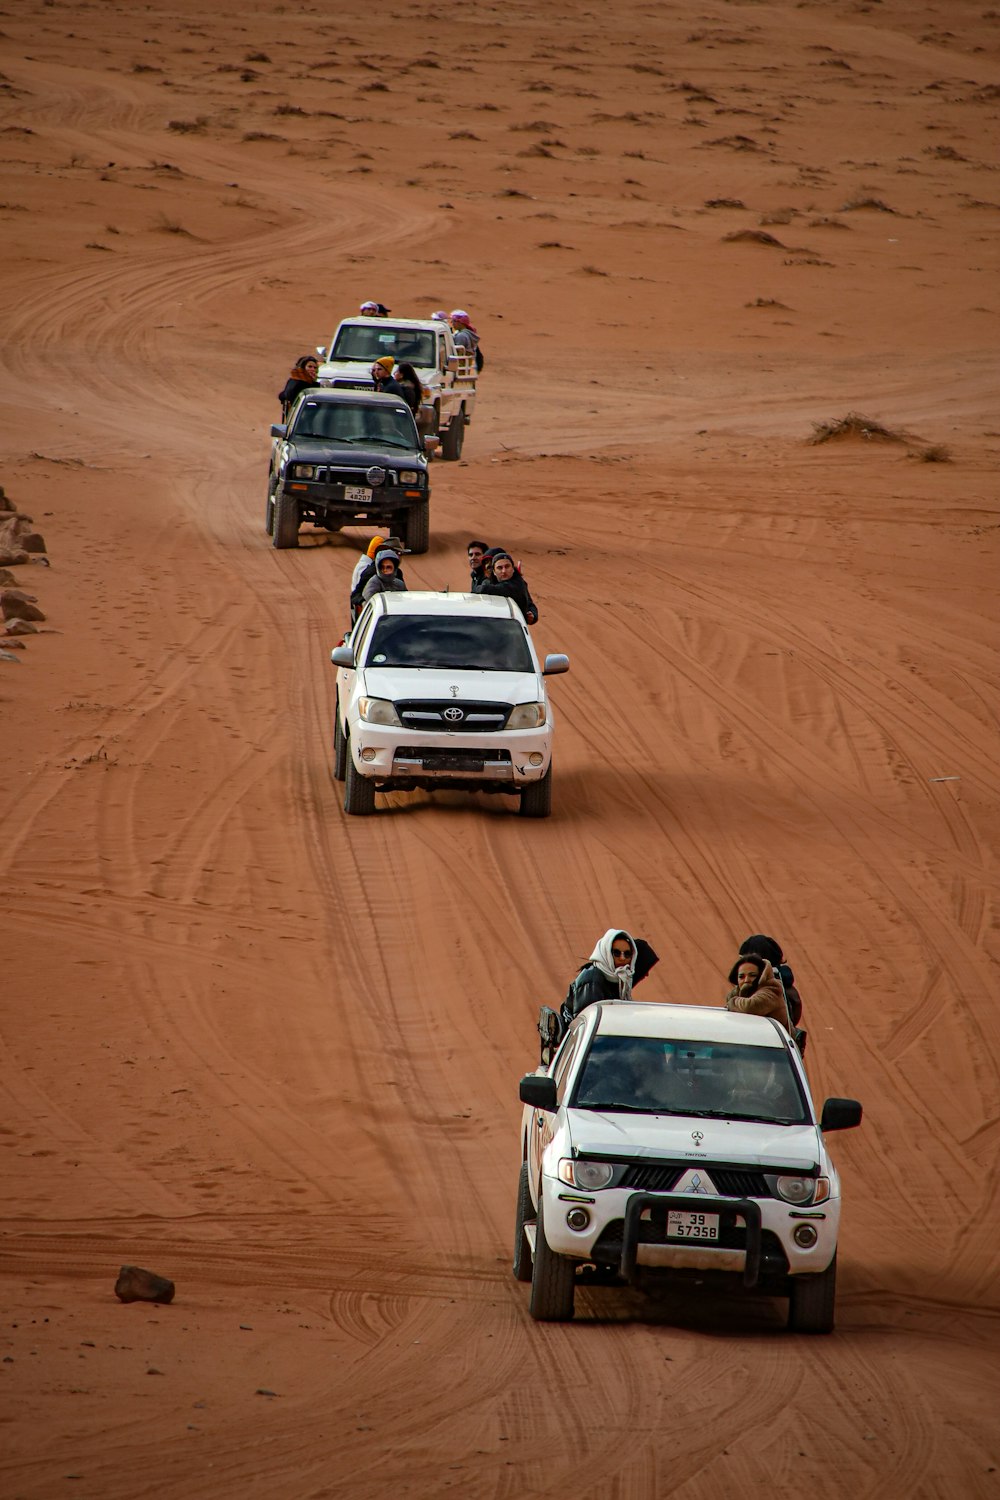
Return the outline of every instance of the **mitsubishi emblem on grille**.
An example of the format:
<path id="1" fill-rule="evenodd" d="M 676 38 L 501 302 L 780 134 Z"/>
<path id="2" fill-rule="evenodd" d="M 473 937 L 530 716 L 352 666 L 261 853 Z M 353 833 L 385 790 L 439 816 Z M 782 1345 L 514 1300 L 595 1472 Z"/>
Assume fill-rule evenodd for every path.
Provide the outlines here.
<path id="1" fill-rule="evenodd" d="M 692 1139 L 698 1148 L 704 1138 L 703 1132 L 696 1130 L 691 1133 Z"/>

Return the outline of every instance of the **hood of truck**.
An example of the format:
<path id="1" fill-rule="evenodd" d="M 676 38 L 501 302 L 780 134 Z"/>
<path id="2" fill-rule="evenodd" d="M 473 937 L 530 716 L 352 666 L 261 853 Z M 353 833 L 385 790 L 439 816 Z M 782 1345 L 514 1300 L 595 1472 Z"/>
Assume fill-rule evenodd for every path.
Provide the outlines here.
<path id="1" fill-rule="evenodd" d="M 337 380 L 347 380 L 364 384 L 373 389 L 374 384 L 370 377 L 371 361 L 337 361 L 321 363 L 317 375 L 320 385 L 331 385 Z M 429 367 L 414 365 L 423 385 L 432 387 L 440 384 L 440 373 L 435 366 Z"/>
<path id="2" fill-rule="evenodd" d="M 373 697 L 395 701 L 411 699 L 454 699 L 458 702 L 473 700 L 517 704 L 544 701 L 545 695 L 541 680 L 531 673 L 467 671 L 433 668 L 383 668 L 369 664 L 364 670 L 365 692 Z"/>
<path id="3" fill-rule="evenodd" d="M 566 1111 L 566 1130 L 578 1155 L 623 1157 L 634 1160 L 685 1159 L 693 1165 L 716 1162 L 768 1169 L 783 1167 L 806 1171 L 818 1167 L 825 1157 L 816 1125 L 782 1126 L 744 1121 L 646 1114 L 610 1113 L 571 1109 Z"/>
<path id="4" fill-rule="evenodd" d="M 358 444 L 344 444 L 325 439 L 293 437 L 287 440 L 289 462 L 323 463 L 336 467 L 366 469 L 373 466 L 383 467 L 426 468 L 426 455 L 416 449 L 384 448 Z"/>

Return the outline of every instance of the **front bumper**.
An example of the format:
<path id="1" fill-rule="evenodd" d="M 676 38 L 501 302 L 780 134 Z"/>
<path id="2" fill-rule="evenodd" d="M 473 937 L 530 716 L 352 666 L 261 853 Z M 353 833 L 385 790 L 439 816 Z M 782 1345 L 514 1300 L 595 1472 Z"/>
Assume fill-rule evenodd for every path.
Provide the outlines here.
<path id="1" fill-rule="evenodd" d="M 429 487 L 380 486 L 372 489 L 370 498 L 364 500 L 346 499 L 345 486 L 341 484 L 326 484 L 286 478 L 276 488 L 296 501 L 303 510 L 341 518 L 343 522 L 387 520 L 400 511 L 405 511 L 430 497 Z"/>
<path id="2" fill-rule="evenodd" d="M 350 745 L 356 771 L 383 787 L 466 785 L 516 792 L 524 785 L 540 780 L 547 773 L 551 757 L 551 727 L 547 725 L 536 729 L 483 733 L 439 732 L 424 735 L 412 728 L 376 725 L 359 722 L 351 727 Z M 531 765 L 531 756 L 539 757 L 539 764 Z"/>
<path id="3" fill-rule="evenodd" d="M 746 1287 L 776 1276 L 819 1273 L 827 1269 L 835 1254 L 839 1227 L 840 1201 L 833 1197 L 814 1209 L 802 1209 L 773 1198 L 735 1198 L 707 1195 L 638 1192 L 613 1188 L 589 1194 L 570 1191 L 560 1182 L 544 1176 L 545 1234 L 550 1247 L 559 1253 L 613 1267 L 627 1280 L 634 1280 L 638 1269 L 722 1271 L 742 1274 Z M 667 1212 L 673 1210 L 720 1215 L 718 1243 L 667 1238 Z M 565 1219 L 568 1209 L 584 1202 L 592 1217 L 584 1233 L 570 1229 Z M 797 1223 L 809 1220 L 817 1232 L 817 1244 L 806 1250 L 796 1244 L 792 1236 Z"/>

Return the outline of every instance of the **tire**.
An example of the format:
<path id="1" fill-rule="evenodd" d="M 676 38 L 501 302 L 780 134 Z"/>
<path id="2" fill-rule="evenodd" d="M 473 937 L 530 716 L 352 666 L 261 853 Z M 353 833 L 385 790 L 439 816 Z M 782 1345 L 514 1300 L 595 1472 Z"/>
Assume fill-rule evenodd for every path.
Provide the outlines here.
<path id="1" fill-rule="evenodd" d="M 335 701 L 335 705 L 333 774 L 336 781 L 345 781 L 348 754 L 347 741 L 342 728 L 339 705 L 339 701 Z"/>
<path id="2" fill-rule="evenodd" d="M 447 461 L 455 461 L 460 458 L 464 442 L 465 420 L 465 410 L 462 406 L 458 412 L 454 414 L 448 426 L 441 436 L 441 457 Z"/>
<path id="3" fill-rule="evenodd" d="M 409 510 L 402 513 L 403 523 L 402 536 L 408 551 L 413 554 L 422 554 L 428 552 L 429 542 L 429 498 L 417 502 Z"/>
<path id="4" fill-rule="evenodd" d="M 265 515 L 265 528 L 267 536 L 272 536 L 274 527 L 274 497 L 273 492 L 269 486 L 267 495 Z"/>
<path id="5" fill-rule="evenodd" d="M 529 1310 L 533 1320 L 561 1322 L 572 1320 L 574 1311 L 575 1261 L 551 1251 L 545 1238 L 542 1205 L 540 1195 L 536 1232 L 536 1239 L 532 1270 Z"/>
<path id="6" fill-rule="evenodd" d="M 300 523 L 298 503 L 279 488 L 275 495 L 274 504 L 274 522 L 272 538 L 273 546 L 277 549 L 297 548 L 299 544 L 298 536 Z"/>
<path id="7" fill-rule="evenodd" d="M 533 1221 L 534 1211 L 530 1196 L 528 1165 L 524 1164 L 521 1169 L 518 1185 L 514 1238 L 513 1275 L 518 1282 L 529 1284 L 532 1280 L 532 1259 L 529 1244 L 524 1229 L 525 1223 Z"/>
<path id="8" fill-rule="evenodd" d="M 813 1275 L 798 1275 L 791 1277 L 788 1319 L 788 1327 L 791 1331 L 808 1334 L 828 1334 L 833 1330 L 835 1319 L 836 1277 L 837 1264 L 836 1255 L 825 1272 Z"/>
<path id="9" fill-rule="evenodd" d="M 346 765 L 344 809 L 347 814 L 354 816 L 365 816 L 373 814 L 375 810 L 375 793 L 374 782 L 361 776 L 357 771 L 352 756 L 348 753 L 346 757 Z"/>
<path id="10" fill-rule="evenodd" d="M 551 812 L 552 788 L 552 764 L 540 780 L 526 784 L 520 794 L 519 816 L 533 818 L 544 818 L 549 816 Z"/>

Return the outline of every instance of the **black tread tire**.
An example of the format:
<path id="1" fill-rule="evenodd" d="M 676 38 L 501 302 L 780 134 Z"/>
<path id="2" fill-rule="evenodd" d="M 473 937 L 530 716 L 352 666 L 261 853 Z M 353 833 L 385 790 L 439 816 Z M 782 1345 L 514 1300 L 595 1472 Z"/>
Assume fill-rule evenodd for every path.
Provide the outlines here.
<path id="1" fill-rule="evenodd" d="M 809 1334 L 829 1334 L 834 1328 L 835 1314 L 837 1259 L 835 1254 L 830 1266 L 824 1272 L 812 1275 L 798 1275 L 790 1277 L 790 1288 L 788 1318 L 788 1328 L 793 1332 Z"/>
<path id="2" fill-rule="evenodd" d="M 298 502 L 280 489 L 275 493 L 274 524 L 272 539 L 273 546 L 277 549 L 297 548 L 299 544 L 299 529 L 300 523 Z"/>
<path id="3" fill-rule="evenodd" d="M 448 426 L 441 435 L 441 457 L 447 461 L 457 461 L 461 456 L 464 443 L 465 421 L 465 410 L 463 405 L 452 417 Z"/>
<path id="4" fill-rule="evenodd" d="M 407 511 L 403 512 L 403 537 L 407 550 L 412 554 L 425 554 L 429 547 L 429 497 L 417 502 Z"/>
<path id="5" fill-rule="evenodd" d="M 534 1220 L 534 1209 L 530 1196 L 529 1173 L 527 1164 L 523 1164 L 521 1170 L 518 1184 L 515 1225 L 513 1265 L 513 1275 L 518 1282 L 529 1284 L 532 1280 L 532 1260 L 529 1242 L 524 1230 L 525 1224 Z"/>
<path id="6" fill-rule="evenodd" d="M 267 494 L 265 517 L 265 528 L 267 536 L 272 536 L 274 528 L 274 496 L 273 491 L 269 486 Z"/>
<path id="7" fill-rule="evenodd" d="M 335 705 L 333 773 L 335 780 L 342 782 L 345 780 L 348 755 L 347 740 L 343 732 L 340 714 L 339 701 L 335 700 Z"/>
<path id="8" fill-rule="evenodd" d="M 549 1247 L 544 1234 L 542 1201 L 540 1195 L 537 1221 L 529 1306 L 530 1316 L 537 1321 L 565 1322 L 572 1319 L 574 1311 L 575 1279 L 575 1261 L 552 1251 Z"/>
<path id="9" fill-rule="evenodd" d="M 354 816 L 367 816 L 375 813 L 375 789 L 373 780 L 364 778 L 357 772 L 352 755 L 348 753 L 346 763 L 344 809 L 347 814 Z"/>
<path id="10" fill-rule="evenodd" d="M 552 788 L 552 766 L 551 762 L 543 778 L 535 782 L 526 784 L 520 794 L 519 816 L 531 818 L 545 818 L 551 814 Z"/>

